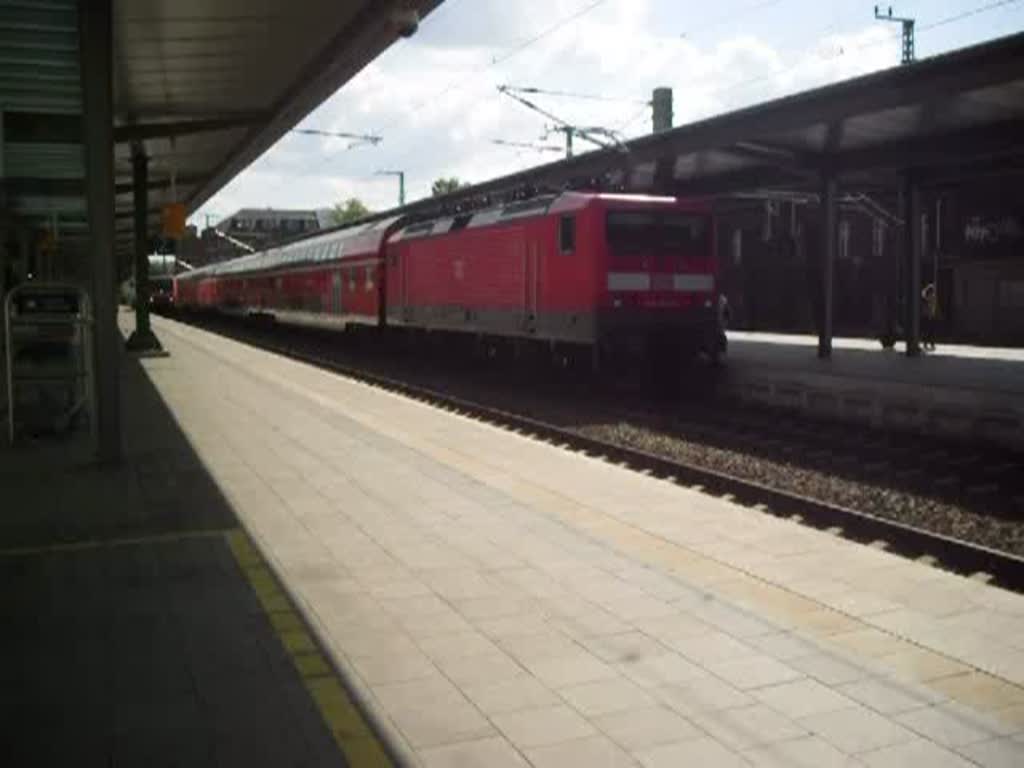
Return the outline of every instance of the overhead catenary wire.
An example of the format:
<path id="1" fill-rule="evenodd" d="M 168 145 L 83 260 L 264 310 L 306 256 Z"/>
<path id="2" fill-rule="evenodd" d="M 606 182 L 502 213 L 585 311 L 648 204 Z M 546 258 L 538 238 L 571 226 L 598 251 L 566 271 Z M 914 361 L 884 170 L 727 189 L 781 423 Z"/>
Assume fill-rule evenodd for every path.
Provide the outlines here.
<path id="1" fill-rule="evenodd" d="M 923 32 L 963 20 L 977 15 L 1021 2 L 1021 0 L 995 0 L 995 1 L 958 13 L 918 27 L 917 32 Z M 799 59 L 788 66 L 777 70 L 723 86 L 710 92 L 708 95 L 715 95 L 735 90 L 783 75 L 805 65 L 805 61 Z M 878 39 L 873 39 L 848 48 L 843 48 L 824 59 L 834 59 L 842 57 L 852 52 L 858 52 L 897 40 L 901 35 L 900 30 Z"/>
<path id="2" fill-rule="evenodd" d="M 508 91 L 531 94 L 585 100 L 615 103 L 624 103 L 649 105 L 650 100 L 589 93 L 585 93 L 562 90 L 541 88 L 532 86 L 521 86 L 505 85 L 501 87 Z"/>
<path id="3" fill-rule="evenodd" d="M 505 54 L 493 57 L 491 62 L 492 66 L 502 63 L 562 28 L 567 24 L 572 22 L 591 12 L 600 6 L 607 2 L 607 0 L 594 0 L 588 5 L 556 22 L 544 30 L 510 49 Z"/>
<path id="4" fill-rule="evenodd" d="M 587 5 L 569 15 L 562 18 L 535 35 L 509 49 L 503 54 L 492 56 L 490 62 L 481 67 L 466 71 L 460 74 L 439 91 L 421 100 L 412 106 L 412 111 L 417 111 L 452 91 L 462 88 L 470 79 L 483 74 L 498 65 L 512 58 L 556 31 L 591 12 L 609 0 L 594 0 Z"/>

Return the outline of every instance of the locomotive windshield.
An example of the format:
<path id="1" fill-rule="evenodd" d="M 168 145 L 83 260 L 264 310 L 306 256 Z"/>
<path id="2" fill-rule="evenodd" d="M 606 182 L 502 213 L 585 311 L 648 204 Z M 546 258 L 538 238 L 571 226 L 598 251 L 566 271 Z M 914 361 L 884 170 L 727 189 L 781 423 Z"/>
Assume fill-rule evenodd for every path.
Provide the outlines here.
<path id="1" fill-rule="evenodd" d="M 706 216 L 675 211 L 651 211 L 620 210 L 608 212 L 606 221 L 607 241 L 614 256 L 648 255 L 704 255 L 707 251 L 709 221 Z"/>

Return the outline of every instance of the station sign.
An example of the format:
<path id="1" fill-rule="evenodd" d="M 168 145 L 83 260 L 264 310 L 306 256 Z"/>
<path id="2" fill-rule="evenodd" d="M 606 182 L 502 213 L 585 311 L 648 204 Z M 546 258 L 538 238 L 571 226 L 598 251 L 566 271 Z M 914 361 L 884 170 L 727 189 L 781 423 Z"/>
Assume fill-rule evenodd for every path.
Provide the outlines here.
<path id="1" fill-rule="evenodd" d="M 163 206 L 161 219 L 162 229 L 162 233 L 164 237 L 177 240 L 182 238 L 185 232 L 187 215 L 184 204 L 180 203 L 171 203 Z"/>

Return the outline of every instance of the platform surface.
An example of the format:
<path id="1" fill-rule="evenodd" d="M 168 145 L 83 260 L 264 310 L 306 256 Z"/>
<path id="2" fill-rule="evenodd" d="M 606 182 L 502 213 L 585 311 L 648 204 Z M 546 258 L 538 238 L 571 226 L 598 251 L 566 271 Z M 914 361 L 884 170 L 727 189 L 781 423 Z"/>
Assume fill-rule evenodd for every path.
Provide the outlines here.
<path id="1" fill-rule="evenodd" d="M 1024 395 L 1024 349 L 939 344 L 935 351 L 924 352 L 917 358 L 906 358 L 904 344 L 900 342 L 891 350 L 884 349 L 876 339 L 850 338 L 836 338 L 833 343 L 833 354 L 831 360 L 820 360 L 817 356 L 817 336 L 729 331 L 729 360 L 738 365 L 815 372 L 825 371 L 844 377 L 870 379 L 899 383 Z"/>
<path id="2" fill-rule="evenodd" d="M 142 363 L 219 489 L 225 494 L 397 751 L 411 764 L 429 766 L 830 766 L 1016 766 L 1024 763 L 1024 597 L 660 480 L 521 436 L 167 320 L 155 318 L 155 328 L 171 357 Z"/>

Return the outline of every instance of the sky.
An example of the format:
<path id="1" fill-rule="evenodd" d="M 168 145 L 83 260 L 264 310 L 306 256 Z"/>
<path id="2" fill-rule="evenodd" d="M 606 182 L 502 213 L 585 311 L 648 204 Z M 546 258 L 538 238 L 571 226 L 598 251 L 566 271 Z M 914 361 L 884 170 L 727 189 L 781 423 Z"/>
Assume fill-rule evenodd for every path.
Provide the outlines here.
<path id="1" fill-rule="evenodd" d="M 389 209 L 398 203 L 398 179 L 376 174 L 380 170 L 405 171 L 408 201 L 429 195 L 435 178 L 454 176 L 465 182 L 478 182 L 560 158 L 560 153 L 500 146 L 495 140 L 554 146 L 565 142 L 558 134 L 545 135 L 552 122 L 499 92 L 498 85 L 527 86 L 602 99 L 530 94 L 529 100 L 570 124 L 603 126 L 631 138 L 651 132 L 651 89 L 664 85 L 674 89 L 675 126 L 899 64 L 901 25 L 873 20 L 873 3 L 862 0 L 534 0 L 445 0 L 413 37 L 397 42 L 308 116 L 298 127 L 379 135 L 381 143 L 351 147 L 347 140 L 289 133 L 196 212 L 192 220 L 201 225 L 226 216 L 243 207 L 324 208 L 356 196 L 373 210 Z M 893 13 L 917 18 L 916 46 L 918 59 L 1024 30 L 1024 0 L 898 0 Z"/>

